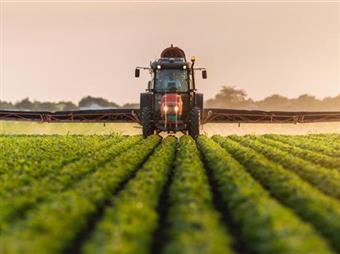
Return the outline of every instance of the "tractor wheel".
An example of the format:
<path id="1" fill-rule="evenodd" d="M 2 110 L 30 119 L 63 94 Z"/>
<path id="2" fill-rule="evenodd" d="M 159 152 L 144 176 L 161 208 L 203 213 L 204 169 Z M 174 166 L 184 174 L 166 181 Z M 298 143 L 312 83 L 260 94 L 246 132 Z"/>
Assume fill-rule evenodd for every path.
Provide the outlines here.
<path id="1" fill-rule="evenodd" d="M 154 127 L 152 121 L 152 111 L 150 107 L 144 107 L 141 112 L 141 121 L 143 129 L 143 136 L 146 137 L 150 136 L 150 135 L 154 134 Z"/>
<path id="2" fill-rule="evenodd" d="M 189 123 L 188 127 L 189 135 L 195 138 L 199 135 L 200 129 L 200 123 L 201 113 L 199 108 L 197 107 L 193 107 L 189 114 Z"/>

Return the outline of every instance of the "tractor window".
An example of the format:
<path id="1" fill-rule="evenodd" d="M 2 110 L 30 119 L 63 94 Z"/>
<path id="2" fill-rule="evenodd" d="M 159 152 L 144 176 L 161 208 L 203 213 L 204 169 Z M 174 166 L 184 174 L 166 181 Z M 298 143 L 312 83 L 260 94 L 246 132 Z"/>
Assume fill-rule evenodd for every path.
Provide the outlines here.
<path id="1" fill-rule="evenodd" d="M 156 71 L 155 82 L 155 90 L 159 92 L 171 92 L 169 91 L 187 92 L 188 90 L 188 86 L 187 71 L 183 70 L 167 69 L 169 70 L 158 70 Z"/>

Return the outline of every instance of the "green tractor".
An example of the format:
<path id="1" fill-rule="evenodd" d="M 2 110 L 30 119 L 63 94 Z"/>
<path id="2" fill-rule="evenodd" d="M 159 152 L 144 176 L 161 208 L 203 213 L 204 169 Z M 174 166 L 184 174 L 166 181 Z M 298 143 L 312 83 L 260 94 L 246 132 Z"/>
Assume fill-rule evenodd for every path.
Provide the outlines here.
<path id="1" fill-rule="evenodd" d="M 188 134 L 195 138 L 200 134 L 201 117 L 203 110 L 203 94 L 196 93 L 194 72 L 197 70 L 202 71 L 202 78 L 206 80 L 207 76 L 206 68 L 194 68 L 195 58 L 192 57 L 191 62 L 187 62 L 184 51 L 177 47 L 172 46 L 167 48 L 161 53 L 161 57 L 157 60 L 151 63 L 149 67 L 137 67 L 135 70 L 135 76 L 137 79 L 140 75 L 140 69 L 149 70 L 152 77 L 148 84 L 147 92 L 141 94 L 140 99 L 140 117 L 143 130 L 143 136 L 146 137 L 155 133 L 159 133 L 163 131 L 170 133 L 175 133 L 179 131 Z"/>

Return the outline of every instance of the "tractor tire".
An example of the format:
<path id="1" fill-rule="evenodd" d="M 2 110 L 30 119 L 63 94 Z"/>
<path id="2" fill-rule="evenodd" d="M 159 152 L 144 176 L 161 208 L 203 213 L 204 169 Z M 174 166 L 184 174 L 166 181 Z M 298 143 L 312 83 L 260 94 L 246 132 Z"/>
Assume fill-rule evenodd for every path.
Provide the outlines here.
<path id="1" fill-rule="evenodd" d="M 200 133 L 201 112 L 201 110 L 197 107 L 193 107 L 195 108 L 192 108 L 189 114 L 189 120 L 188 127 L 189 135 L 193 137 L 194 138 L 198 137 Z"/>
<path id="2" fill-rule="evenodd" d="M 150 135 L 154 134 L 154 128 L 152 118 L 152 111 L 150 107 L 143 107 L 143 108 L 141 112 L 141 120 L 143 132 L 143 136 L 146 137 L 150 136 Z"/>

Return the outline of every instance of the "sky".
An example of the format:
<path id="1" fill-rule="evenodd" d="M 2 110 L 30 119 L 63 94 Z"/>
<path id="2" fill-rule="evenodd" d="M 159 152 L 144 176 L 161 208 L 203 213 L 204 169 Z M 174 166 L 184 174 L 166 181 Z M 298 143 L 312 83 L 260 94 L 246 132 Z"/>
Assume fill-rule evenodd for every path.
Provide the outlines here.
<path id="1" fill-rule="evenodd" d="M 274 2 L 227 2 L 211 3 L 205 2 L 165 3 L 69 2 L 12 2 L 0 0 L 0 100 L 15 102 L 27 97 L 33 100 L 50 101 L 64 100 L 77 102 L 83 97 L 89 95 L 102 97 L 120 104 L 139 101 L 139 93 L 145 91 L 149 77 L 148 72 L 141 72 L 141 79 L 134 78 L 134 67 L 139 66 L 148 66 L 151 60 L 155 60 L 163 49 L 173 44 L 182 48 L 186 53 L 188 58 L 195 55 L 197 59 L 196 67 L 207 67 L 208 79 L 203 81 L 198 74 L 197 82 L 198 91 L 203 92 L 206 99 L 213 97 L 223 85 L 236 87 L 245 90 L 251 98 L 258 99 L 277 93 L 289 97 L 294 97 L 306 93 L 322 98 L 340 94 L 340 3 Z"/>

